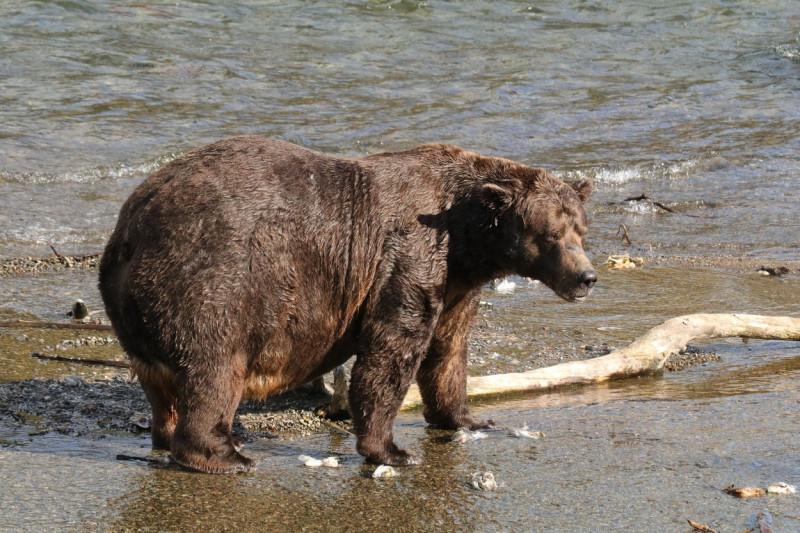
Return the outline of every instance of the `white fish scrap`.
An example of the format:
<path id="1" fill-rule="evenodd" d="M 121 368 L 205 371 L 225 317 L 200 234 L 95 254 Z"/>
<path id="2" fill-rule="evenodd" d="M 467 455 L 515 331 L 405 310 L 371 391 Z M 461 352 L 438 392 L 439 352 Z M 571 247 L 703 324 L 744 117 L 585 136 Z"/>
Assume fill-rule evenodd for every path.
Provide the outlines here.
<path id="1" fill-rule="evenodd" d="M 339 458 L 335 457 L 331 456 L 333 457 L 329 457 L 322 460 L 322 466 L 333 468 L 338 468 L 339 466 Z"/>
<path id="2" fill-rule="evenodd" d="M 497 484 L 493 474 L 490 472 L 474 472 L 471 478 L 470 485 L 477 490 L 488 491 L 493 491 L 497 489 Z"/>
<path id="3" fill-rule="evenodd" d="M 336 457 L 329 457 L 321 460 L 307 455 L 298 455 L 298 460 L 304 463 L 305 466 L 312 467 L 322 467 L 320 466 L 335 468 L 339 467 L 339 459 Z"/>
<path id="4" fill-rule="evenodd" d="M 389 478 L 396 477 L 398 474 L 394 468 L 388 465 L 380 465 L 375 470 L 372 475 L 373 478 Z"/>
<path id="5" fill-rule="evenodd" d="M 322 460 L 317 459 L 307 455 L 298 455 L 298 460 L 302 462 L 307 466 L 312 467 L 318 467 L 322 466 Z"/>
<path id="6" fill-rule="evenodd" d="M 792 494 L 796 493 L 795 487 L 786 483 L 782 482 L 778 482 L 768 487 L 766 490 L 767 493 L 778 494 Z"/>
<path id="7" fill-rule="evenodd" d="M 537 431 L 535 432 L 529 431 L 529 427 L 526 425 L 521 428 L 517 429 L 512 429 L 509 431 L 509 435 L 515 437 L 521 438 L 538 439 L 545 437 L 545 433 Z"/>
<path id="8" fill-rule="evenodd" d="M 495 286 L 494 285 L 495 290 L 499 293 L 508 294 L 513 293 L 516 287 L 516 283 L 504 277 L 501 281 L 497 282 Z"/>
<path id="9" fill-rule="evenodd" d="M 474 440 L 484 439 L 488 437 L 487 434 L 477 430 L 473 431 L 465 427 L 457 429 L 451 440 L 458 443 L 465 443 L 469 441 Z"/>

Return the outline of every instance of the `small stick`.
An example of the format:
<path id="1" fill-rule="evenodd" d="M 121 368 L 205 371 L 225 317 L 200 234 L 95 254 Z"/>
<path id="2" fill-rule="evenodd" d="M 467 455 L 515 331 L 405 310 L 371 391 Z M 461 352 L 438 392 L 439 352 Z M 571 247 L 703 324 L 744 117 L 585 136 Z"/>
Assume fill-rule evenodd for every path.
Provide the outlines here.
<path id="1" fill-rule="evenodd" d="M 88 365 L 113 367 L 120 368 L 130 368 L 130 363 L 123 361 L 104 360 L 88 358 L 68 357 L 56 355 L 52 355 L 38 352 L 34 352 L 30 356 L 40 359 L 47 360 L 51 360 L 71 363 Z"/>
<path id="2" fill-rule="evenodd" d="M 324 418 L 320 418 L 321 423 L 327 426 L 331 429 L 342 434 L 343 435 L 349 437 L 356 437 L 356 435 L 349 431 L 345 429 L 338 426 L 332 422 Z"/>
<path id="3" fill-rule="evenodd" d="M 616 236 L 619 236 L 621 231 L 622 233 L 622 239 L 623 243 L 627 245 L 631 245 L 634 244 L 630 240 L 628 234 L 628 229 L 624 224 L 620 224 L 617 231 Z"/>
<path id="4" fill-rule="evenodd" d="M 158 466 L 166 466 L 170 463 L 167 461 L 152 458 L 137 456 L 133 456 L 125 454 L 117 454 L 116 460 L 120 461 L 124 461 L 143 462 L 151 465 Z"/>
<path id="5" fill-rule="evenodd" d="M 706 525 L 697 523 L 690 519 L 688 520 L 687 520 L 690 526 L 692 526 L 695 530 L 707 533 L 718 533 L 717 531 L 710 527 Z"/>
<path id="6" fill-rule="evenodd" d="M 71 323 L 56 322 L 34 321 L 22 320 L 18 319 L 9 321 L 0 321 L 0 327 L 5 328 L 20 328 L 43 329 L 64 329 L 81 330 L 110 331 L 114 330 L 110 325 L 102 324 L 81 323 L 69 322 Z"/>
<path id="7" fill-rule="evenodd" d="M 69 265 L 70 262 L 68 258 L 59 253 L 52 245 L 49 245 L 49 246 L 58 259 L 63 263 Z"/>
<path id="8" fill-rule="evenodd" d="M 668 212 L 677 213 L 677 211 L 651 198 L 644 193 L 640 195 L 633 197 L 627 197 L 624 201 L 640 201 L 645 200 Z"/>
<path id="9" fill-rule="evenodd" d="M 102 255 L 101 251 L 100 253 L 87 254 L 80 256 L 65 256 L 61 254 L 55 249 L 53 245 L 48 245 L 60 261 L 70 267 L 72 261 L 79 261 L 96 258 Z"/>
<path id="10" fill-rule="evenodd" d="M 669 207 L 662 203 L 655 200 L 643 193 L 638 196 L 632 196 L 625 199 L 625 201 L 639 201 L 643 200 L 647 201 L 661 209 L 666 211 L 672 213 L 680 214 L 685 216 L 697 218 L 713 218 L 706 215 L 698 215 L 680 212 L 674 209 Z"/>

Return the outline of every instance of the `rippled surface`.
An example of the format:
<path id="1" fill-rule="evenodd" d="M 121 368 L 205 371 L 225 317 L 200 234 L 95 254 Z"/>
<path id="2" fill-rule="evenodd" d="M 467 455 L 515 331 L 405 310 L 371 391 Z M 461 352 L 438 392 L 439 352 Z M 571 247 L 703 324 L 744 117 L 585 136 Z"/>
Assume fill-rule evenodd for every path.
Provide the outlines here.
<path id="1" fill-rule="evenodd" d="M 3 73 L 0 113 L 0 257 L 48 254 L 47 243 L 82 252 L 100 249 L 122 201 L 147 173 L 176 155 L 220 137 L 247 132 L 274 136 L 322 150 L 353 156 L 438 140 L 559 170 L 566 177 L 594 176 L 599 189 L 591 209 L 593 246 L 609 247 L 619 223 L 627 224 L 633 241 L 675 254 L 730 253 L 784 258 L 797 256 L 799 144 L 800 21 L 794 2 L 646 2 L 623 6 L 609 1 L 456 3 L 393 1 L 335 2 L 170 2 L 10 1 L 0 6 L 0 67 Z M 620 202 L 643 192 L 695 217 L 669 215 L 651 206 Z"/>

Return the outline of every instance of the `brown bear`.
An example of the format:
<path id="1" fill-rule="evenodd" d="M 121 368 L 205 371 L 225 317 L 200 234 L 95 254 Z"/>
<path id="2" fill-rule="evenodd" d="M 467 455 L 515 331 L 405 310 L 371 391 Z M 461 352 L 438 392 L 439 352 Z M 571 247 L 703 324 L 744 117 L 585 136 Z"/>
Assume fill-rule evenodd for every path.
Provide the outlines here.
<path id="1" fill-rule="evenodd" d="M 589 179 L 571 187 L 547 172 L 495 157 L 485 157 L 445 144 L 427 144 L 410 150 L 355 158 L 336 157 L 256 135 L 225 139 L 181 156 L 148 177 L 124 204 L 100 264 L 99 284 L 107 313 L 153 409 L 152 442 L 155 448 L 168 449 L 177 463 L 204 472 L 221 473 L 251 470 L 253 462 L 239 453 L 240 443 L 230 432 L 234 415 L 243 395 L 263 398 L 317 378 L 355 355 L 349 395 L 358 452 L 374 462 L 407 466 L 420 460 L 393 443 L 393 422 L 413 378 L 417 380 L 425 403 L 424 420 L 442 428 L 483 428 L 492 423 L 472 418 L 466 404 L 466 338 L 478 306 L 481 287 L 492 279 L 512 274 L 539 279 L 567 301 L 579 301 L 589 294 L 597 276 L 582 247 L 588 226 L 583 205 L 593 187 Z"/>

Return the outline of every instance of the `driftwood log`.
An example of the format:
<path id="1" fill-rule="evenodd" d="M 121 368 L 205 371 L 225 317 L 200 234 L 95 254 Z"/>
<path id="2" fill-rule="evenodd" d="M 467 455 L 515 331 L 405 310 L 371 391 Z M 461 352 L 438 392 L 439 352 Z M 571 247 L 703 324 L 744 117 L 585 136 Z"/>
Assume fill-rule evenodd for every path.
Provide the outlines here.
<path id="1" fill-rule="evenodd" d="M 474 377 L 468 377 L 467 388 L 469 397 L 495 396 L 517 392 L 549 390 L 560 386 L 603 382 L 608 380 L 661 372 L 667 358 L 683 349 L 691 340 L 734 337 L 781 340 L 800 340 L 800 319 L 741 314 L 693 314 L 673 318 L 652 329 L 627 346 L 604 356 L 587 360 L 570 362 L 526 372 Z M 422 404 L 418 388 L 413 384 L 404 401 L 403 408 L 411 408 Z"/>
<path id="2" fill-rule="evenodd" d="M 627 346 L 602 357 L 570 362 L 526 372 L 473 377 L 467 379 L 467 390 L 469 397 L 497 396 L 517 392 L 548 390 L 563 386 L 604 382 L 609 380 L 661 372 L 668 357 L 683 350 L 692 340 L 733 337 L 780 340 L 800 340 L 800 319 L 789 317 L 778 317 L 742 314 L 693 314 L 673 318 L 650 330 Z M 111 326 L 96 324 L 40 322 L 19 320 L 9 321 L 0 321 L 0 327 L 76 329 L 111 331 Z M 422 401 L 418 388 L 413 384 L 403 403 L 404 409 L 421 405 Z M 108 366 L 128 366 L 125 362 L 104 362 Z M 88 364 L 100 364 L 100 361 L 87 361 Z M 75 363 L 84 363 L 79 360 L 69 359 Z M 42 354 L 42 358 L 57 358 Z M 343 390 L 338 395 L 344 397 Z"/>

